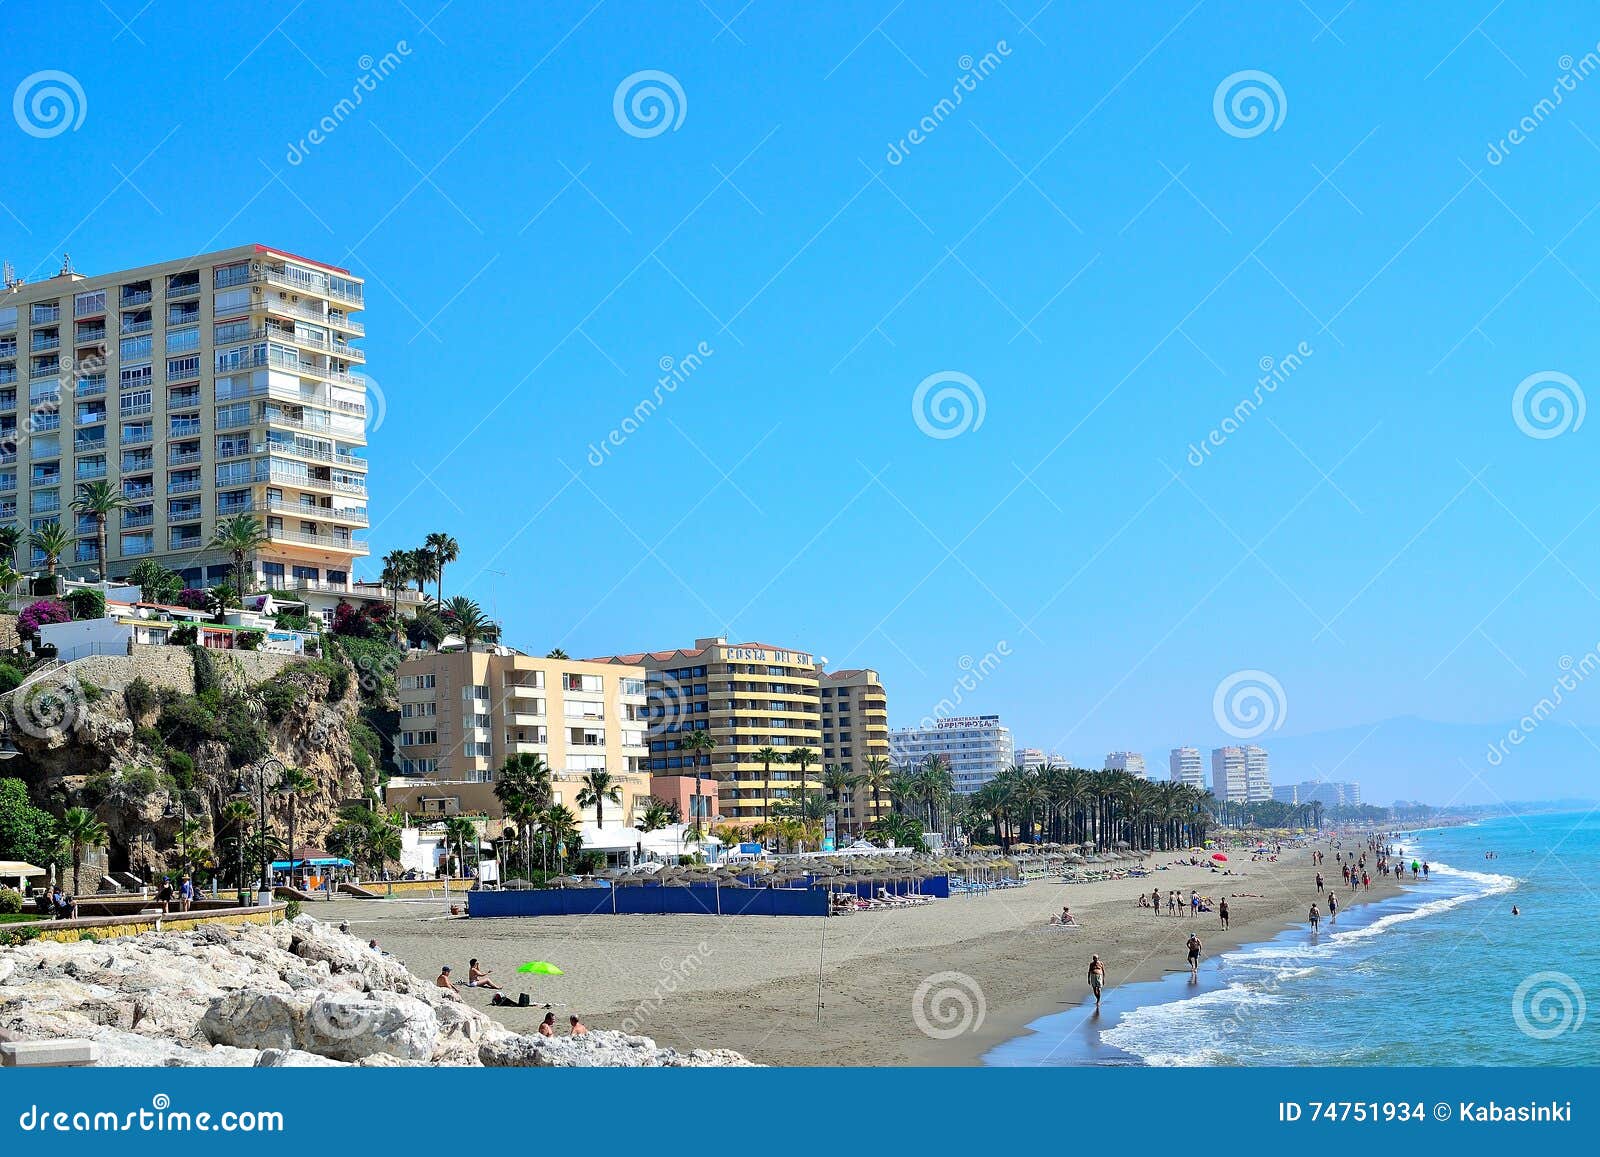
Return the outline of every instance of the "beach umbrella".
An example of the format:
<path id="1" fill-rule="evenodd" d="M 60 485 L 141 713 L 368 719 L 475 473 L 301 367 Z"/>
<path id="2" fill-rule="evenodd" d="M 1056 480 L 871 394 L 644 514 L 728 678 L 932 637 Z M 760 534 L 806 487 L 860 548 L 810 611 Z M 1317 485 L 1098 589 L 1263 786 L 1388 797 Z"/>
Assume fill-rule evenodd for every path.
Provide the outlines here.
<path id="1" fill-rule="evenodd" d="M 1225 854 L 1219 853 L 1213 853 L 1211 858 L 1216 861 L 1226 862 L 1228 858 Z"/>
<path id="2" fill-rule="evenodd" d="M 518 973 L 552 976 L 559 976 L 564 975 L 563 970 L 551 963 L 542 961 L 526 962 L 517 969 Z"/>

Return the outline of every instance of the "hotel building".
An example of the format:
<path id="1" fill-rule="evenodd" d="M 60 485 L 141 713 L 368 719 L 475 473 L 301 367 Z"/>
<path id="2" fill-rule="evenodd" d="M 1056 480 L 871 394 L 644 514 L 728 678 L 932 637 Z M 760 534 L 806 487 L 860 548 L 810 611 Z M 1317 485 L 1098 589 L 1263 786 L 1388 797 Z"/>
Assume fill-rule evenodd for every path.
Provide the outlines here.
<path id="1" fill-rule="evenodd" d="M 647 767 L 653 773 L 695 774 L 697 768 L 718 781 L 723 822 L 747 824 L 768 819 L 776 802 L 821 789 L 823 739 L 819 669 L 810 652 L 763 643 L 730 644 L 724 637 L 697 638 L 693 647 L 602 657 L 591 661 L 597 666 L 609 664 L 643 669 L 649 702 Z M 756 753 L 769 746 L 783 755 L 804 747 L 816 757 L 804 772 L 788 762 L 773 764 L 769 775 Z M 698 755 L 683 748 L 683 739 L 697 730 L 707 731 L 716 744 L 710 752 Z M 843 750 L 843 728 L 834 728 L 834 751 Z M 851 761 L 858 759 L 852 715 Z"/>
<path id="2" fill-rule="evenodd" d="M 931 755 L 941 756 L 950 766 L 956 793 L 969 794 L 990 781 L 1014 763 L 1015 747 L 1010 729 L 1001 723 L 998 715 L 942 718 L 931 728 L 896 729 L 890 736 L 892 759 L 897 766 L 918 765 Z"/>
<path id="3" fill-rule="evenodd" d="M 1205 788 L 1204 764 L 1200 750 L 1191 746 L 1171 749 L 1169 760 L 1169 781 L 1201 789 Z"/>
<path id="4" fill-rule="evenodd" d="M 1326 807 L 1351 807 L 1361 804 L 1361 786 L 1356 782 L 1303 781 L 1297 784 L 1279 786 L 1272 789 L 1272 799 L 1293 805 L 1299 805 L 1320 802 Z"/>
<path id="5" fill-rule="evenodd" d="M 1069 761 L 1063 756 L 1057 753 L 1045 753 L 1042 749 L 1030 748 L 1015 748 L 1014 753 L 1014 765 L 1029 771 L 1035 770 L 1048 764 L 1058 768 L 1063 768 L 1070 765 Z"/>
<path id="6" fill-rule="evenodd" d="M 400 714 L 395 755 L 401 774 L 389 780 L 386 796 L 389 806 L 417 815 L 483 814 L 499 818 L 503 813 L 493 791 L 496 773 L 509 756 L 538 754 L 551 769 L 554 799 L 593 824 L 594 808 L 580 809 L 577 800 L 583 775 L 592 770 L 610 771 L 622 788 L 622 800 L 604 805 L 605 826 L 632 825 L 639 801 L 651 795 L 645 739 L 647 705 L 644 670 L 632 666 L 527 656 L 504 648 L 411 653 L 396 671 Z"/>
<path id="7" fill-rule="evenodd" d="M 860 777 L 866 770 L 866 760 L 875 757 L 890 760 L 887 694 L 875 670 L 867 669 L 845 669 L 837 672 L 819 672 L 822 767 L 837 766 L 849 775 Z M 871 788 L 863 785 L 845 794 L 836 820 L 843 830 L 855 833 L 879 817 Z M 885 812 L 889 809 L 888 792 L 880 792 L 878 803 Z"/>
<path id="8" fill-rule="evenodd" d="M 1141 753 L 1123 751 L 1109 753 L 1105 758 L 1104 771 L 1120 771 L 1144 779 L 1148 778 L 1145 760 Z"/>
<path id="9" fill-rule="evenodd" d="M 60 566 L 70 575 L 123 578 L 141 560 L 153 559 L 197 587 L 232 579 L 230 558 L 207 547 L 220 521 L 242 512 L 260 518 L 269 539 L 252 560 L 258 586 L 362 594 L 350 582 L 351 563 L 370 549 L 358 535 L 367 525 L 367 381 L 355 371 L 366 356 L 352 341 L 362 337 L 363 282 L 345 270 L 256 244 L 96 276 L 64 271 L 40 282 L 8 281 L 0 291 L 0 523 L 29 532 L 57 520 L 77 537 Z M 75 515 L 71 506 L 80 482 L 109 481 L 128 503 L 108 520 L 108 558 L 99 560 L 94 518 Z M 23 547 L 18 568 L 42 568 L 44 555 Z"/>
<path id="10" fill-rule="evenodd" d="M 1270 776 L 1268 753 L 1258 745 L 1230 746 L 1214 749 L 1212 753 L 1212 793 L 1219 800 L 1242 803 L 1264 802 L 1273 798 Z"/>

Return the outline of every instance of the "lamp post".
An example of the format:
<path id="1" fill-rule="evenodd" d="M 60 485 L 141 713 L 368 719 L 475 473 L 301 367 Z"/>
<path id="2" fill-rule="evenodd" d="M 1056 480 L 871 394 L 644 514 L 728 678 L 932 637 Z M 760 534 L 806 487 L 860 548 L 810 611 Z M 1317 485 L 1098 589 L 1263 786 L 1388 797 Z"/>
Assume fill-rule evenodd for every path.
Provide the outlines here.
<path id="1" fill-rule="evenodd" d="M 248 799 L 253 793 L 258 797 L 257 822 L 258 852 L 261 890 L 267 890 L 269 877 L 266 843 L 267 825 L 267 798 L 269 790 L 276 790 L 287 773 L 287 769 L 283 763 L 274 757 L 269 757 L 255 767 L 240 773 L 235 794 Z M 272 782 L 269 789 L 269 776 Z"/>

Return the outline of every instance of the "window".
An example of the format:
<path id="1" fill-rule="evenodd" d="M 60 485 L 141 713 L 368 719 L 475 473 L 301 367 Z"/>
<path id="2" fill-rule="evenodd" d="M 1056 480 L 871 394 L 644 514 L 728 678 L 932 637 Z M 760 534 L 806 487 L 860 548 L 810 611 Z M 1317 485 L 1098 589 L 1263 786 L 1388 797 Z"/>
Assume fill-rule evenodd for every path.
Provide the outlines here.
<path id="1" fill-rule="evenodd" d="M 245 262 L 236 264 L 216 267 L 214 273 L 214 285 L 218 290 L 228 287 L 248 284 L 250 276 L 249 264 Z M 224 295 L 220 293 L 216 295 L 219 303 Z M 244 291 L 247 300 L 249 291 Z"/>
<path id="2" fill-rule="evenodd" d="M 428 717 L 435 717 L 437 713 L 437 702 L 429 701 L 417 703 L 406 703 L 401 706 L 401 718 Z"/>
<path id="3" fill-rule="evenodd" d="M 140 336 L 123 338 L 120 343 L 120 358 L 125 361 L 151 357 L 153 349 L 153 339 L 150 334 Z"/>
<path id="4" fill-rule="evenodd" d="M 464 701 L 482 701 L 487 702 L 490 698 L 488 685 L 469 685 L 462 688 L 462 697 Z"/>
<path id="5" fill-rule="evenodd" d="M 639 696 L 645 694 L 644 680 L 629 678 L 622 678 L 620 694 L 624 695 Z"/>
<path id="6" fill-rule="evenodd" d="M 408 675 L 400 676 L 398 686 L 399 690 L 412 690 L 431 689 L 435 687 L 436 676 L 432 674 L 425 674 L 421 675 Z"/>
<path id="7" fill-rule="evenodd" d="M 462 744 L 463 755 L 470 758 L 490 758 L 492 754 L 491 744 L 487 742 L 467 742 Z"/>
<path id="8" fill-rule="evenodd" d="M 400 737 L 400 746 L 425 746 L 437 744 L 437 732 L 432 730 L 424 731 L 402 731 Z"/>
<path id="9" fill-rule="evenodd" d="M 166 374 L 168 382 L 173 381 L 198 378 L 200 374 L 200 360 L 198 355 L 177 358 L 168 358 L 166 366 Z"/>
<path id="10" fill-rule="evenodd" d="M 234 462 L 219 463 L 216 468 L 216 484 L 219 488 L 246 485 L 252 481 L 252 465 L 248 459 Z"/>
<path id="11" fill-rule="evenodd" d="M 589 692 L 600 692 L 603 688 L 601 676 L 566 673 L 563 676 L 563 686 L 566 691 Z"/>
<path id="12" fill-rule="evenodd" d="M 153 367 L 148 364 L 121 369 L 119 376 L 120 388 L 124 390 L 150 385 L 153 381 Z"/>
<path id="13" fill-rule="evenodd" d="M 200 348 L 200 335 L 198 327 L 190 326 L 182 329 L 168 330 L 166 337 L 166 348 L 169 353 L 197 350 Z"/>
<path id="14" fill-rule="evenodd" d="M 79 317 L 106 312 L 106 290 L 100 290 L 83 292 L 75 295 L 74 304 L 74 314 Z"/>

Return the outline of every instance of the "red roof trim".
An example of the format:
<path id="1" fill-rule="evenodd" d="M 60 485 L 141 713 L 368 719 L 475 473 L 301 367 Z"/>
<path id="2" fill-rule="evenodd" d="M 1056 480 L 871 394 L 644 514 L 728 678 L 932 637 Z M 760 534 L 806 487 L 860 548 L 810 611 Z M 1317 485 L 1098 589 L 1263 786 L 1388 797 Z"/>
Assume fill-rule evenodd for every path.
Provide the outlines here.
<path id="1" fill-rule="evenodd" d="M 254 248 L 259 253 L 268 253 L 351 277 L 350 270 L 311 259 L 283 250 L 255 243 Z"/>

